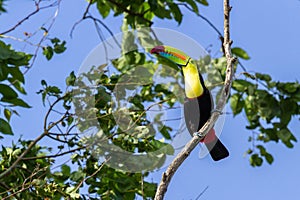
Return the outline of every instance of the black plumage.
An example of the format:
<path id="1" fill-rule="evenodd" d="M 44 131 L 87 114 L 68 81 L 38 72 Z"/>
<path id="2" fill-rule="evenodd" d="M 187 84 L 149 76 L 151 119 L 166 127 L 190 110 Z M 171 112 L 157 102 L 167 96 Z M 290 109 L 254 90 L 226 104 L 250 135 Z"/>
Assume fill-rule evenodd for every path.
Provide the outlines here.
<path id="1" fill-rule="evenodd" d="M 206 88 L 202 77 L 199 73 L 201 83 L 203 87 L 204 90 L 203 94 L 199 97 L 195 98 L 187 98 L 185 99 L 184 108 L 184 114 L 187 128 L 190 134 L 192 135 L 196 132 L 200 130 L 205 123 L 206 123 L 210 116 L 213 108 L 213 102 L 212 97 L 209 90 Z M 204 142 L 206 146 L 210 152 L 211 157 L 216 161 L 220 160 L 230 155 L 229 154 L 229 153 L 225 146 L 223 145 L 217 137 L 216 136 L 214 140 L 213 141 L 208 143 Z"/>

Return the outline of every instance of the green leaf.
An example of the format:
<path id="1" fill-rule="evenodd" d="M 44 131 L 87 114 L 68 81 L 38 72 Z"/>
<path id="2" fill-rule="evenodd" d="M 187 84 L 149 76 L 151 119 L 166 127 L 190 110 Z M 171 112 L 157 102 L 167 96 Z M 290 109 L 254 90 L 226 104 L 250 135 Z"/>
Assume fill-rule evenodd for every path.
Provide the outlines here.
<path id="1" fill-rule="evenodd" d="M 260 154 L 263 155 L 265 155 L 267 153 L 265 147 L 264 147 L 261 145 L 257 145 L 256 147 L 260 150 Z"/>
<path id="2" fill-rule="evenodd" d="M 293 82 L 281 83 L 283 82 L 278 82 L 277 85 L 278 89 L 284 93 L 292 94 L 296 92 L 300 87 L 299 83 Z"/>
<path id="3" fill-rule="evenodd" d="M 22 83 L 18 80 L 15 80 L 11 78 L 8 78 L 9 82 L 13 85 L 15 89 L 17 89 L 20 93 L 25 94 L 26 94 L 26 92 L 23 86 L 22 87 Z"/>
<path id="4" fill-rule="evenodd" d="M 12 56 L 13 52 L 10 48 L 11 48 L 10 45 L 6 45 L 3 41 L 0 41 L 0 60 L 6 60 L 10 58 Z"/>
<path id="5" fill-rule="evenodd" d="M 101 14 L 103 18 L 105 18 L 109 15 L 110 11 L 110 8 L 107 2 L 102 0 L 98 0 L 97 3 L 97 8 L 100 13 Z"/>
<path id="6" fill-rule="evenodd" d="M 250 122 L 254 122 L 256 121 L 258 116 L 257 113 L 257 108 L 255 104 L 255 97 L 253 96 L 247 96 L 245 100 L 245 103 L 244 110 L 246 114 L 249 121 Z"/>
<path id="7" fill-rule="evenodd" d="M 195 12 L 196 14 L 200 14 L 199 13 L 198 7 L 194 0 L 186 0 L 186 1 L 192 8 L 194 13 Z"/>
<path id="8" fill-rule="evenodd" d="M 172 145 L 168 144 L 162 148 L 166 148 L 165 149 L 164 153 L 168 155 L 174 155 L 175 151 L 175 150 Z"/>
<path id="9" fill-rule="evenodd" d="M 19 67 L 9 67 L 9 72 L 12 76 L 14 80 L 17 80 L 23 83 L 24 85 L 25 81 L 24 76 L 22 72 L 21 72 Z"/>
<path id="10" fill-rule="evenodd" d="M 98 108 L 102 108 L 106 107 L 108 103 L 111 99 L 111 95 L 108 93 L 104 87 L 98 87 L 98 92 L 95 96 L 95 107 Z"/>
<path id="11" fill-rule="evenodd" d="M 243 72 L 242 74 L 248 78 L 252 78 L 250 79 L 255 80 L 256 77 L 254 77 L 256 76 L 247 72 Z"/>
<path id="12" fill-rule="evenodd" d="M 47 87 L 47 84 L 45 80 L 41 80 L 41 85 Z"/>
<path id="13" fill-rule="evenodd" d="M 0 119 L 0 132 L 4 134 L 10 135 L 14 135 L 13 134 L 10 124 L 5 120 L 1 118 Z"/>
<path id="14" fill-rule="evenodd" d="M 3 64 L 0 64 L 0 81 L 6 80 L 8 76 L 8 72 L 9 70 L 7 66 Z"/>
<path id="15" fill-rule="evenodd" d="M 266 160 L 269 164 L 272 164 L 274 160 L 273 156 L 271 154 L 267 153 L 264 155 Z"/>
<path id="16" fill-rule="evenodd" d="M 257 166 L 261 166 L 263 162 L 263 160 L 258 154 L 254 154 L 252 155 L 251 156 L 249 160 L 251 165 L 251 166 L 256 167 Z"/>
<path id="17" fill-rule="evenodd" d="M 66 85 L 69 86 L 74 86 L 76 79 L 76 77 L 73 70 L 68 77 L 66 79 Z"/>
<path id="18" fill-rule="evenodd" d="M 152 197 L 154 197 L 155 193 L 157 189 L 157 185 L 156 183 L 152 183 L 144 182 L 144 186 L 143 191 L 144 189 L 143 193 L 147 196 Z"/>
<path id="19" fill-rule="evenodd" d="M 68 116 L 67 119 L 68 126 L 69 126 L 73 123 L 74 119 L 74 117 L 70 116 Z"/>
<path id="20" fill-rule="evenodd" d="M 4 7 L 5 3 L 4 5 L 4 0 L 1 0 L 0 3 L 0 13 L 2 13 L 7 12 L 5 8 Z"/>
<path id="21" fill-rule="evenodd" d="M 250 58 L 246 51 L 241 48 L 237 47 L 233 48 L 232 49 L 232 54 L 236 55 L 236 56 L 246 60 L 249 60 Z"/>
<path id="22" fill-rule="evenodd" d="M 70 174 L 70 170 L 71 172 L 70 166 L 64 164 L 61 166 L 62 174 L 63 172 L 64 176 L 68 176 L 69 178 Z"/>
<path id="23" fill-rule="evenodd" d="M 18 97 L 18 95 L 12 88 L 7 85 L 4 84 L 0 84 L 0 93 L 4 96 L 1 98 L 9 99 L 13 99 Z"/>
<path id="24" fill-rule="evenodd" d="M 244 92 L 248 90 L 248 87 L 253 86 L 251 87 L 255 87 L 254 84 L 248 81 L 242 79 L 238 79 L 234 81 L 233 82 L 232 87 L 239 92 Z"/>
<path id="25" fill-rule="evenodd" d="M 277 132 L 277 136 L 284 142 L 287 142 L 291 139 L 292 135 L 292 133 L 286 128 L 285 128 L 281 129 L 281 130 Z"/>
<path id="26" fill-rule="evenodd" d="M 267 82 L 270 82 L 272 79 L 270 75 L 266 74 L 259 73 L 255 73 L 255 77 L 258 79 L 263 80 Z"/>
<path id="27" fill-rule="evenodd" d="M 149 5 L 151 9 L 152 10 L 156 10 L 158 6 L 157 0 L 148 0 Z"/>
<path id="28" fill-rule="evenodd" d="M 43 56 L 44 54 L 47 59 L 48 60 L 49 60 L 53 57 L 54 51 L 53 53 L 53 48 L 49 46 L 45 47 L 43 49 Z"/>
<path id="29" fill-rule="evenodd" d="M 54 44 L 54 49 L 53 49 L 56 54 L 60 54 L 64 52 L 66 49 L 65 44 L 66 46 L 66 42 L 64 41 L 59 44 L 59 43 Z"/>
<path id="30" fill-rule="evenodd" d="M 50 43 L 56 44 L 60 42 L 60 39 L 56 38 L 52 38 L 50 41 L 52 42 Z"/>
<path id="31" fill-rule="evenodd" d="M 196 0 L 197 2 L 203 5 L 208 6 L 209 5 L 207 1 L 208 0 Z"/>
<path id="32" fill-rule="evenodd" d="M 9 122 L 12 114 L 10 110 L 6 108 L 4 110 L 4 115 L 8 122 Z"/>
<path id="33" fill-rule="evenodd" d="M 161 133 L 164 137 L 164 138 L 168 139 L 172 139 L 171 138 L 169 131 L 172 131 L 172 128 L 164 125 L 161 129 L 160 127 L 160 131 Z"/>
<path id="34" fill-rule="evenodd" d="M 62 93 L 62 91 L 56 86 L 48 86 L 47 88 L 47 92 L 51 93 L 56 95 Z"/>
<path id="35" fill-rule="evenodd" d="M 235 94 L 230 97 L 230 105 L 233 112 L 234 116 L 240 113 L 242 110 L 245 104 L 244 100 L 242 99 L 242 95 L 238 93 Z"/>
<path id="36" fill-rule="evenodd" d="M 70 180 L 77 182 L 82 180 L 85 176 L 85 172 L 84 174 L 81 170 L 77 170 L 79 171 L 72 172 L 70 176 Z"/>
<path id="37" fill-rule="evenodd" d="M 26 108 L 31 108 L 31 106 L 29 105 L 23 100 L 19 98 L 10 99 L 6 99 L 2 98 L 1 101 L 12 104 L 14 106 L 18 106 Z"/>
<path id="38" fill-rule="evenodd" d="M 172 14 L 174 18 L 178 23 L 179 25 L 182 21 L 182 18 L 183 16 L 180 9 L 179 9 L 178 5 L 174 3 L 169 3 L 171 4 L 168 4 L 172 13 Z"/>
<path id="39" fill-rule="evenodd" d="M 23 52 L 17 52 L 11 48 L 11 45 L 6 45 L 4 42 L 0 41 L 0 60 L 3 60 L 5 64 L 11 65 L 18 66 L 28 65 L 30 58 L 31 60 L 32 55 L 27 54 Z"/>
<path id="40" fill-rule="evenodd" d="M 283 99 L 279 102 L 280 110 L 281 111 L 279 116 L 281 124 L 284 126 L 287 126 L 291 119 L 293 114 L 297 114 L 298 110 L 298 103 L 291 98 L 285 98 L 287 99 Z"/>

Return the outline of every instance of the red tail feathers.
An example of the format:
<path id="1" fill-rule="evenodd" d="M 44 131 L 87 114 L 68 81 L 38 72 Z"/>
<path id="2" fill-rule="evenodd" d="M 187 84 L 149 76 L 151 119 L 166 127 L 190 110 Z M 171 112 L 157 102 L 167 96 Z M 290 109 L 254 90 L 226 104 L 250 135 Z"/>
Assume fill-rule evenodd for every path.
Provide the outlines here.
<path id="1" fill-rule="evenodd" d="M 201 142 L 203 142 L 205 144 L 211 143 L 211 142 L 215 141 L 216 137 L 214 128 L 212 128 L 205 137 L 205 138 L 200 141 Z"/>

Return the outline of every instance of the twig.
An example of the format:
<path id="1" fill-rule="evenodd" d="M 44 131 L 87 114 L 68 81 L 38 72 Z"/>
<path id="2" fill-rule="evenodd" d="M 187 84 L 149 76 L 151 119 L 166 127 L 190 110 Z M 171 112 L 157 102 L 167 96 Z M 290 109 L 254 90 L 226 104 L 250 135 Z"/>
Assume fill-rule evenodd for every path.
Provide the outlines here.
<path id="1" fill-rule="evenodd" d="M 51 22 L 48 28 L 43 31 L 45 31 L 42 38 L 41 38 L 35 51 L 31 60 L 32 60 L 30 65 L 26 67 L 27 69 L 22 73 L 25 75 L 31 69 L 35 62 L 37 58 L 39 50 L 41 49 L 42 45 L 42 44 L 47 38 L 48 34 L 50 30 L 54 24 L 59 12 L 60 6 L 60 4 L 62 0 L 59 0 L 55 2 L 54 3 L 44 7 L 43 7 L 39 9 L 43 9 L 55 6 L 56 4 L 57 6 L 57 8 L 55 12 L 53 17 L 52 18 Z M 42 26 L 43 27 L 46 23 Z"/>
<path id="2" fill-rule="evenodd" d="M 13 36 L 5 35 L 1 35 L 0 33 L 0 37 L 4 38 L 9 39 L 20 42 L 23 42 L 35 47 L 42 47 L 41 44 L 36 44 L 24 39 L 18 38 Z"/>
<path id="3" fill-rule="evenodd" d="M 93 2 L 94 1 L 90 0 L 88 6 L 87 6 L 81 19 L 75 23 L 71 29 L 70 34 L 71 39 L 73 37 L 73 33 L 76 27 L 83 21 L 87 19 L 89 19 L 93 20 L 94 24 L 99 24 L 105 28 L 105 29 L 110 35 L 118 46 L 121 47 L 121 46 L 115 37 L 115 36 L 108 26 L 102 21 L 100 19 L 96 18 L 93 16 L 89 14 L 89 10 Z M 97 25 L 96 28 L 97 32 L 99 35 L 99 31 Z"/>
<path id="4" fill-rule="evenodd" d="M 38 2 L 35 2 L 36 9 L 34 9 L 36 10 L 30 13 L 16 24 L 12 27 L 5 31 L 1 33 L 0 34 L 0 35 L 4 35 L 14 30 L 30 18 L 39 12 L 40 10 L 49 8 L 55 6 L 60 3 L 60 0 L 56 1 L 53 3 L 46 6 L 40 7 L 40 3 L 43 1 L 39 0 Z"/>
<path id="5" fill-rule="evenodd" d="M 210 186 L 206 186 L 206 188 L 199 194 L 195 200 L 201 199 L 200 198 L 205 192 L 209 187 Z"/>
<path id="6" fill-rule="evenodd" d="M 96 175 L 103 167 L 110 159 L 109 157 L 108 159 L 104 161 L 98 169 L 94 172 L 90 176 L 86 177 L 83 179 L 82 180 L 77 186 L 74 190 L 75 191 L 77 191 L 86 180 Z"/>
<path id="7" fill-rule="evenodd" d="M 194 135 L 190 141 L 185 147 L 176 157 L 163 174 L 162 179 L 159 185 L 154 200 L 162 200 L 167 190 L 169 184 L 173 176 L 177 170 L 183 162 L 200 141 L 200 140 L 204 138 L 209 131 L 214 125 L 218 118 L 220 114 L 219 112 L 213 112 L 210 118 L 200 130 L 198 135 Z M 226 71 L 226 75 L 223 89 L 220 96 L 220 99 L 216 107 L 217 110 L 222 110 L 226 104 L 231 86 L 234 72 L 233 68 L 235 61 L 236 63 L 236 58 L 232 56 L 231 50 L 231 46 L 232 42 L 230 39 L 230 26 L 229 16 L 231 8 L 229 5 L 229 0 L 224 0 L 224 41 L 223 45 L 225 54 L 227 61 Z"/>
<path id="8" fill-rule="evenodd" d="M 10 167 L 0 174 L 0 179 L 1 179 L 12 171 L 17 165 L 25 156 L 34 146 L 35 145 L 42 139 L 47 135 L 49 130 L 54 127 L 56 123 L 59 123 L 63 120 L 61 119 L 55 123 L 52 124 L 47 127 L 47 121 L 50 114 L 53 108 L 63 97 L 59 97 L 61 98 L 57 98 L 57 99 L 50 107 L 44 119 L 44 129 L 43 133 L 36 138 L 36 139 L 31 142 L 27 148 L 14 162 Z"/>
<path id="9" fill-rule="evenodd" d="M 197 13 L 195 14 L 209 24 L 210 27 L 216 31 L 219 37 L 223 37 L 221 31 L 207 18 L 199 13 Z M 176 3 L 177 5 L 181 5 L 187 8 L 189 11 L 194 12 L 195 12 L 194 10 L 185 3 Z"/>
<path id="10" fill-rule="evenodd" d="M 79 150 L 86 148 L 88 146 L 82 146 L 65 152 L 64 152 L 52 155 L 41 156 L 31 157 L 25 157 L 21 159 L 24 160 L 34 160 L 38 159 L 51 158 L 59 157 L 67 154 L 72 153 Z"/>
<path id="11" fill-rule="evenodd" d="M 43 167 L 45 168 L 38 169 L 34 169 L 33 173 L 30 176 L 26 178 L 25 179 L 21 187 L 21 189 L 15 192 L 11 193 L 10 191 L 11 191 L 15 188 L 12 188 L 4 192 L 8 192 L 11 194 L 3 198 L 3 200 L 7 199 L 11 199 L 11 197 L 13 197 L 22 192 L 30 188 L 31 186 L 32 188 L 32 178 L 39 173 L 43 171 L 47 171 L 45 170 L 49 167 Z M 28 182 L 28 183 L 25 182 L 29 181 Z"/>

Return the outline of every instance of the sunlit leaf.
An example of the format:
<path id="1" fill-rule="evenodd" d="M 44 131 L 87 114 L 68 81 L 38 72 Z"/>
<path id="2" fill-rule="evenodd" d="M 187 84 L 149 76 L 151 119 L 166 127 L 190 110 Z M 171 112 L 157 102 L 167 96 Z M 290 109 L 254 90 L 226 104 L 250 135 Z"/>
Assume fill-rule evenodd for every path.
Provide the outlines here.
<path id="1" fill-rule="evenodd" d="M 232 54 L 236 55 L 236 56 L 246 60 L 249 60 L 250 58 L 246 51 L 241 48 L 237 47 L 231 49 L 232 53 Z"/>
<path id="2" fill-rule="evenodd" d="M 0 119 L 0 131 L 1 133 L 9 135 L 13 135 L 12 129 L 9 123 L 5 120 L 1 118 Z"/>

